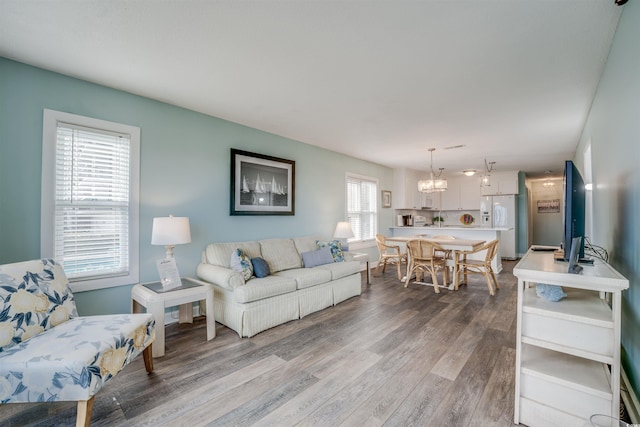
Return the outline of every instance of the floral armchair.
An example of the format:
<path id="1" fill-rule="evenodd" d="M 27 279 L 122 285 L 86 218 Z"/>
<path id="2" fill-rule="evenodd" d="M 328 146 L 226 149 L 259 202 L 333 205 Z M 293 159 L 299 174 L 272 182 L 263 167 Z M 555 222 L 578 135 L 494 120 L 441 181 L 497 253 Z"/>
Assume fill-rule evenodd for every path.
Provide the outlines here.
<path id="1" fill-rule="evenodd" d="M 95 394 L 114 376 L 139 354 L 143 353 L 146 371 L 152 373 L 151 344 L 155 337 L 155 322 L 151 314 L 122 314 L 79 317 L 68 281 L 62 267 L 54 261 L 45 259 L 0 265 L 0 404 L 33 402 L 78 401 L 77 425 L 89 425 Z"/>

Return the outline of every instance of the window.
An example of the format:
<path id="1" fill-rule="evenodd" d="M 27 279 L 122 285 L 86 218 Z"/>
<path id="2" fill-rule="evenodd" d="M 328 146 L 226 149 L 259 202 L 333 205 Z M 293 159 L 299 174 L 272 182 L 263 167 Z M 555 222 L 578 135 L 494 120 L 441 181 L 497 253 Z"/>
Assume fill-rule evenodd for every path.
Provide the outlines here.
<path id="1" fill-rule="evenodd" d="M 41 210 L 41 257 L 54 259 L 62 265 L 74 291 L 81 291 L 135 283 L 138 279 L 138 208 L 140 128 L 45 109 L 43 124 L 43 146 Z"/>
<path id="2" fill-rule="evenodd" d="M 348 219 L 352 227 L 355 237 L 348 239 L 349 242 L 353 242 L 369 240 L 374 240 L 377 232 L 377 205 L 378 183 L 377 179 L 373 178 L 350 174 L 347 174 L 346 178 L 347 194 L 347 213 Z"/>

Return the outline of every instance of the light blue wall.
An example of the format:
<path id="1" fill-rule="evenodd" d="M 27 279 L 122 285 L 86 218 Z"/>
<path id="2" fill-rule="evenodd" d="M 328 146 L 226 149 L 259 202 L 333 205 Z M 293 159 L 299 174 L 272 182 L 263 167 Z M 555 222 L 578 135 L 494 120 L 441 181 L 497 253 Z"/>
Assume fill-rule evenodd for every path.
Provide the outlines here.
<path id="1" fill-rule="evenodd" d="M 591 143 L 592 154 L 594 221 L 594 243 L 603 246 L 609 251 L 611 264 L 630 280 L 630 290 L 623 292 L 622 360 L 625 371 L 629 375 L 636 394 L 640 393 L 640 229 L 638 225 L 640 218 L 640 76 L 640 50 L 638 46 L 640 35 L 640 2 L 632 1 L 625 5 L 601 80 L 574 160 L 584 173 L 583 152 Z"/>
<path id="2" fill-rule="evenodd" d="M 172 215 L 190 217 L 192 243 L 175 247 L 175 254 L 182 276 L 194 276 L 201 252 L 207 243 L 308 235 L 331 236 L 337 222 L 345 218 L 345 173 L 350 172 L 378 178 L 381 189 L 393 189 L 393 173 L 391 169 L 292 140 L 170 105 L 15 62 L 0 57 L 0 227 L 0 264 L 40 257 L 40 213 L 42 114 L 45 108 L 141 127 L 140 281 L 157 281 L 155 259 L 164 256 L 164 247 L 149 245 L 152 217 Z M 296 196 L 295 216 L 229 216 L 230 152 L 231 147 L 296 161 Z M 130 308 L 130 285 L 115 288 L 75 294 L 81 314 L 128 312 Z M 380 209 L 379 230 L 387 230 L 392 223 L 392 209 Z M 378 250 L 372 249 L 372 259 Z"/>

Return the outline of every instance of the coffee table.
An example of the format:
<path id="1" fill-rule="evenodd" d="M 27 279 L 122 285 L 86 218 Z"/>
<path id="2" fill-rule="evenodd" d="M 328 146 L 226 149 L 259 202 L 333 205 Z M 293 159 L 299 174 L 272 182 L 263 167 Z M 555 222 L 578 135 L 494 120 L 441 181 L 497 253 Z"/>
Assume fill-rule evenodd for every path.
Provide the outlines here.
<path id="1" fill-rule="evenodd" d="M 156 338 L 152 350 L 152 357 L 160 357 L 165 355 L 165 335 L 164 324 L 165 308 L 179 305 L 179 323 L 193 323 L 193 302 L 205 300 L 206 308 L 207 340 L 215 338 L 214 296 L 213 287 L 207 284 L 192 278 L 182 278 L 182 286 L 164 291 L 160 282 L 154 282 L 135 285 L 132 289 L 132 313 L 142 312 L 143 307 L 154 316 L 156 323 Z"/>

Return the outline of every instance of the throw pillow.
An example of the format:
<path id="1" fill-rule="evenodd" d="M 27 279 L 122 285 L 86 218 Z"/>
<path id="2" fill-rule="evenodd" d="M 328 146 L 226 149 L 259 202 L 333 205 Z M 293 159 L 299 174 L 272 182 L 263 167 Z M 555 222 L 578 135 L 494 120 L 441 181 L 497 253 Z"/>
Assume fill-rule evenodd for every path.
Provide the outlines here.
<path id="1" fill-rule="evenodd" d="M 266 277 L 270 275 L 270 269 L 268 263 L 263 258 L 258 257 L 250 259 L 252 264 L 255 276 L 258 278 Z"/>
<path id="2" fill-rule="evenodd" d="M 340 240 L 334 240 L 326 242 L 320 241 L 315 242 L 318 249 L 322 249 L 324 247 L 329 247 L 334 260 L 334 262 L 344 262 L 344 257 L 342 249 L 342 244 Z"/>
<path id="3" fill-rule="evenodd" d="M 231 269 L 238 272 L 242 273 L 243 277 L 245 281 L 249 280 L 253 274 L 253 266 L 250 258 L 240 249 L 236 249 L 232 254 L 230 264 Z"/>
<path id="4" fill-rule="evenodd" d="M 328 246 L 322 248 L 314 251 L 305 252 L 301 254 L 305 268 L 309 268 L 334 262 L 334 259 L 331 250 Z"/>

